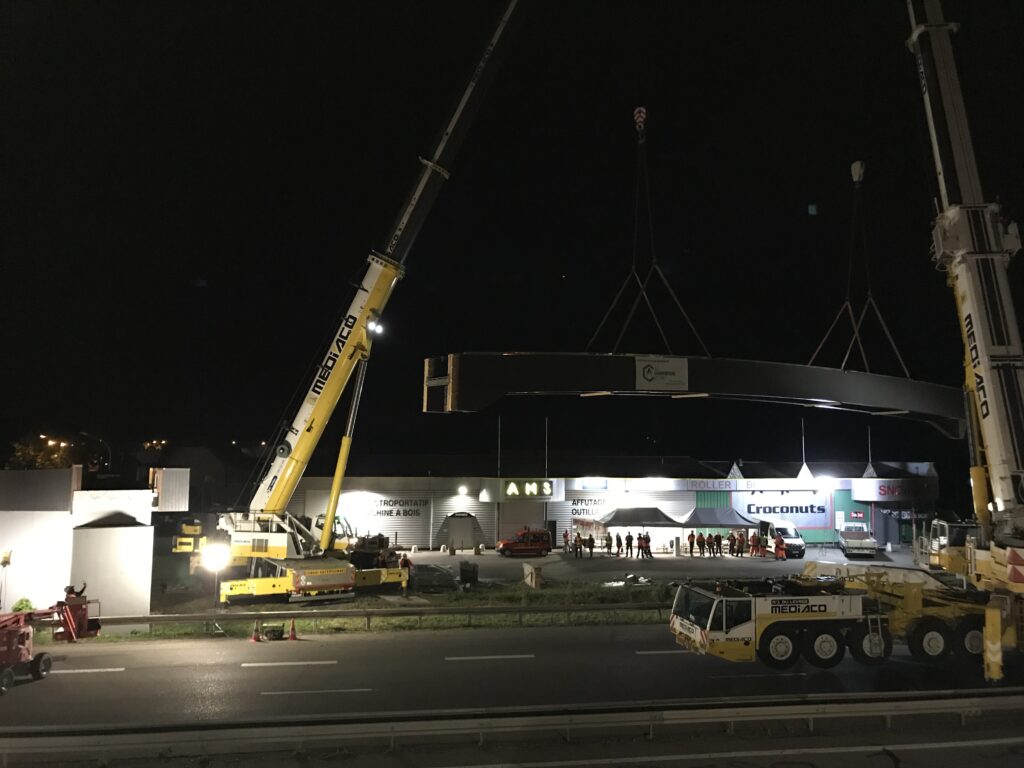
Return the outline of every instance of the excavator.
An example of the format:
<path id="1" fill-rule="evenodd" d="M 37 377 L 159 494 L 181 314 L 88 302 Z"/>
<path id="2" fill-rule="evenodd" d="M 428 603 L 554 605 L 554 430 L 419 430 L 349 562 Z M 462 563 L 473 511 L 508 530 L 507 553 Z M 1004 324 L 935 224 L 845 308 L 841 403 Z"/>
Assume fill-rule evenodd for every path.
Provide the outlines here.
<path id="1" fill-rule="evenodd" d="M 1004 679 L 1004 650 L 1024 650 L 1024 353 L 1007 270 L 1011 257 L 1021 249 L 1018 225 L 1007 220 L 998 204 L 986 201 L 983 194 L 951 43 L 959 25 L 945 20 L 939 0 L 906 0 L 912 30 L 907 44 L 915 59 L 932 148 L 938 188 L 937 213 L 933 230 L 932 259 L 952 290 L 963 342 L 968 444 L 974 519 L 958 526 L 935 520 L 915 547 L 920 564 L 962 574 L 970 585 L 988 594 L 984 613 L 983 654 L 985 678 L 992 683 Z"/>
<path id="2" fill-rule="evenodd" d="M 275 452 L 246 511 L 221 514 L 217 527 L 229 534 L 231 566 L 248 568 L 248 577 L 221 581 L 219 601 L 287 595 L 289 600 L 337 599 L 362 586 L 407 582 L 408 571 L 377 560 L 389 548 L 386 537 L 356 537 L 345 522 L 336 516 L 373 338 L 383 330 L 382 313 L 404 271 L 405 260 L 444 181 L 450 177 L 450 168 L 478 108 L 508 35 L 518 0 L 509 0 L 466 86 L 444 126 L 431 156 L 419 159 L 421 167 L 382 250 L 369 253 L 367 267 L 353 299 L 317 366 L 301 403 Z M 288 512 L 288 504 L 340 399 L 352 384 L 348 418 L 338 455 L 326 513 L 311 521 Z M 189 551 L 188 542 L 175 539 L 176 551 Z"/>

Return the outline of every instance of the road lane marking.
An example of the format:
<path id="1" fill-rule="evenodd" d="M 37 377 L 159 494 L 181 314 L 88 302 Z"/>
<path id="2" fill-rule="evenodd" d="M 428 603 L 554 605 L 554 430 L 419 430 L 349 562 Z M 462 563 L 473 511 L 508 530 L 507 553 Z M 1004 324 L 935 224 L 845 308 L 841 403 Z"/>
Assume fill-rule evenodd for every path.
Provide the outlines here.
<path id="1" fill-rule="evenodd" d="M 50 674 L 75 674 L 98 673 L 102 673 L 123 672 L 127 668 L 121 667 L 117 668 L 99 668 L 77 669 L 52 669 Z"/>
<path id="2" fill-rule="evenodd" d="M 681 650 L 676 650 L 663 650 L 635 651 L 635 655 L 657 655 L 678 654 L 682 654 L 687 653 L 687 651 Z"/>
<path id="3" fill-rule="evenodd" d="M 241 667 L 265 667 L 288 666 L 311 666 L 334 665 L 338 664 L 337 660 L 329 660 L 325 661 L 293 661 L 271 662 L 259 662 L 241 663 Z"/>
<path id="4" fill-rule="evenodd" d="M 535 654 L 517 654 L 513 655 L 495 655 L 473 656 L 459 656 L 445 657 L 444 661 L 468 661 L 491 660 L 520 659 L 531 659 L 535 658 Z"/>
<path id="5" fill-rule="evenodd" d="M 369 688 L 352 688 L 350 689 L 333 689 L 317 690 L 295 691 L 262 691 L 259 695 L 295 695 L 318 694 L 341 693 L 356 693 L 371 692 L 375 689 Z"/>

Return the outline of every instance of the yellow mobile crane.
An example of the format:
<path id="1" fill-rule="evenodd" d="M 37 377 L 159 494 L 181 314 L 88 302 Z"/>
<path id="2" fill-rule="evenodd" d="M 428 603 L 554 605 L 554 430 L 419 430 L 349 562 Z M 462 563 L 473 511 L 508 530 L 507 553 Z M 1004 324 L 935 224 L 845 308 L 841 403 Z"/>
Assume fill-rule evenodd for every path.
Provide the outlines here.
<path id="1" fill-rule="evenodd" d="M 934 224 L 932 258 L 953 292 L 964 345 L 969 444 L 972 461 L 970 472 L 975 522 L 965 529 L 934 524 L 919 551 L 924 552 L 930 565 L 960 570 L 970 583 L 988 593 L 984 624 L 984 662 L 987 681 L 1003 679 L 1003 651 L 1024 646 L 1024 356 L 1007 271 L 1009 260 L 1022 247 L 1018 227 L 1004 218 L 998 205 L 984 200 L 950 40 L 958 25 L 944 21 L 939 0 L 923 0 L 923 14 L 917 0 L 906 0 L 912 31 L 908 44 L 915 57 L 933 151 L 941 208 Z"/>
<path id="2" fill-rule="evenodd" d="M 437 195 L 479 105 L 493 69 L 492 62 L 507 34 L 518 0 L 509 0 L 485 49 L 449 119 L 430 158 L 419 158 L 422 168 L 396 220 L 383 252 L 370 252 L 366 273 L 319 366 L 300 406 L 259 485 L 247 511 L 222 514 L 217 527 L 229 532 L 232 563 L 250 565 L 249 578 L 221 582 L 220 601 L 239 596 L 288 595 L 290 599 L 312 599 L 342 595 L 360 584 L 406 581 L 408 575 L 399 568 L 359 568 L 358 543 L 348 535 L 337 536 L 335 520 L 373 334 L 381 332 L 381 314 L 403 272 L 404 261 Z M 304 522 L 288 512 L 288 505 L 332 413 L 357 369 L 346 429 L 340 447 L 326 513 L 321 519 Z M 373 552 L 388 542 L 372 540 Z"/>

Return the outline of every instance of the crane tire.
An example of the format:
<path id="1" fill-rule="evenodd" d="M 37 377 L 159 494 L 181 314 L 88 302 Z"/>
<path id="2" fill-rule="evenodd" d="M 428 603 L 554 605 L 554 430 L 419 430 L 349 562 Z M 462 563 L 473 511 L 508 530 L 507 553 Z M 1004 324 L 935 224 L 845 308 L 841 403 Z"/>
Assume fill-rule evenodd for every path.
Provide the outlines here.
<path id="1" fill-rule="evenodd" d="M 984 652 L 984 617 L 979 614 L 963 617 L 955 624 L 953 629 L 954 637 L 953 650 L 954 654 L 963 659 L 979 659 Z"/>
<path id="2" fill-rule="evenodd" d="M 954 644 L 954 636 L 948 625 L 936 618 L 927 617 L 915 624 L 908 637 L 908 643 L 911 653 L 916 659 L 930 663 L 938 663 L 943 661 L 949 656 Z"/>
<path id="3" fill-rule="evenodd" d="M 880 665 L 888 659 L 892 652 L 893 640 L 888 630 L 883 628 L 881 634 L 869 633 L 867 625 L 862 623 L 856 625 L 849 630 L 846 637 L 846 643 L 852 657 L 859 663 L 869 666 Z"/>
<path id="4" fill-rule="evenodd" d="M 834 667 L 841 662 L 845 654 L 846 646 L 841 630 L 834 627 L 826 626 L 826 627 L 808 629 L 805 633 L 803 645 L 803 656 L 812 665 L 820 668 L 827 669 Z"/>
<path id="5" fill-rule="evenodd" d="M 775 669 L 786 669 L 796 663 L 800 656 L 800 649 L 799 634 L 796 629 L 783 626 L 776 626 L 770 628 L 763 634 L 759 644 L 757 654 L 761 661 L 766 665 Z"/>

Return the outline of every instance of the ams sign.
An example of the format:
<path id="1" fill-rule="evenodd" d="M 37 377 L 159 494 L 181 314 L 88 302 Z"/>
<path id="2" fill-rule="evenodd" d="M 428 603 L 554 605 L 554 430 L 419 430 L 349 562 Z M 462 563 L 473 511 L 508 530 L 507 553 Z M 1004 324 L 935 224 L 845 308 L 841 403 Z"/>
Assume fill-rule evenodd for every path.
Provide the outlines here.
<path id="1" fill-rule="evenodd" d="M 551 479 L 512 479 L 502 481 L 502 500 L 532 499 L 549 500 L 554 494 L 554 485 Z"/>

